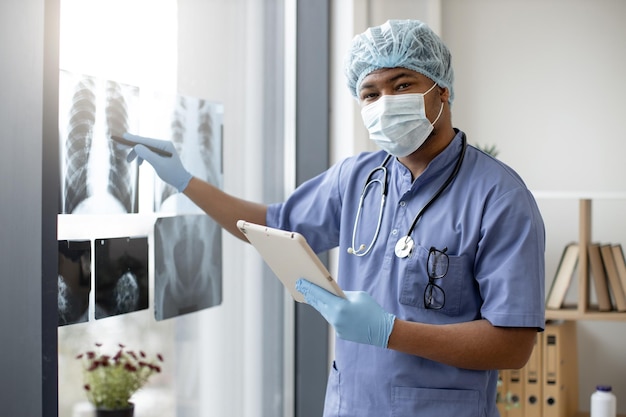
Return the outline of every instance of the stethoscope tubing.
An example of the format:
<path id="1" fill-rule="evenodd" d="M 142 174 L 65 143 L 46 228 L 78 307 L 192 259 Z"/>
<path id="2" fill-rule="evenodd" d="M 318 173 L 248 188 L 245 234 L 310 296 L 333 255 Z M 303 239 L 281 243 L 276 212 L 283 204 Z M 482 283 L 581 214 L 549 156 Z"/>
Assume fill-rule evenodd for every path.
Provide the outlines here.
<path id="1" fill-rule="evenodd" d="M 371 170 L 367 177 L 362 190 L 353 227 L 352 240 L 352 246 L 348 249 L 348 253 L 358 256 L 363 256 L 370 252 L 377 239 L 380 231 L 387 192 L 388 182 L 388 174 L 386 166 L 392 155 L 388 154 L 379 166 Z M 377 182 L 380 183 L 382 188 L 381 193 L 381 201 L 376 229 L 373 238 L 367 247 L 363 244 L 356 248 L 356 236 L 358 229 L 358 225 L 362 216 L 362 210 L 367 188 L 372 184 Z M 406 234 L 398 242 L 396 251 L 397 257 L 406 257 L 411 252 L 413 244 L 411 236 L 419 220 L 427 209 L 433 204 L 448 187 L 456 177 L 461 167 L 467 146 L 466 136 L 462 132 L 462 149 L 452 172 L 445 181 L 416 215 L 413 220 Z M 382 169 L 384 180 L 376 179 L 372 180 L 373 174 Z M 398 246 L 403 247 L 403 249 L 398 251 Z M 401 256 L 398 252 L 402 253 Z"/>

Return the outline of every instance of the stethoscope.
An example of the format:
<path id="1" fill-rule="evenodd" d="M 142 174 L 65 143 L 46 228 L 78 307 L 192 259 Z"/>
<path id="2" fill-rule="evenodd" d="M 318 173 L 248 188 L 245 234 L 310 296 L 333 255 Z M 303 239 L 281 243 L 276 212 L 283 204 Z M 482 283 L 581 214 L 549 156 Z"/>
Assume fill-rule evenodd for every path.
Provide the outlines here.
<path id="1" fill-rule="evenodd" d="M 348 253 L 358 256 L 363 256 L 370 252 L 379 234 L 381 226 L 384 207 L 387 194 L 388 178 L 387 165 L 392 156 L 388 154 L 379 166 L 371 170 L 367 177 L 359 199 L 359 203 L 355 217 L 352 236 L 352 246 L 348 249 Z M 381 187 L 381 199 L 376 229 L 373 237 L 369 245 L 361 244 L 356 250 L 356 237 L 359 223 L 362 216 L 362 210 L 365 197 L 369 188 L 378 183 Z M 451 183 L 458 173 L 464 158 L 466 147 L 466 136 L 462 132 L 462 149 L 452 172 L 446 180 L 433 195 L 430 199 L 415 216 L 405 236 L 401 237 L 397 242 L 394 249 L 395 255 L 399 258 L 405 258 L 410 255 L 415 245 L 414 241 L 411 236 L 419 220 L 424 213 Z M 379 171 L 382 172 L 382 177 L 374 178 Z"/>

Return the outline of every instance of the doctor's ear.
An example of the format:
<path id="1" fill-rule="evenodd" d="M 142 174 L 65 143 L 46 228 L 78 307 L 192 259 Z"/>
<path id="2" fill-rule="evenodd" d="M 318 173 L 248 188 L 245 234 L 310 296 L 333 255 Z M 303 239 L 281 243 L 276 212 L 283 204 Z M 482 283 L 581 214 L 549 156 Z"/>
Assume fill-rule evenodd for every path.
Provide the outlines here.
<path id="1" fill-rule="evenodd" d="M 450 97 L 450 92 L 448 88 L 446 87 L 438 86 L 440 97 L 442 102 L 448 102 Z"/>

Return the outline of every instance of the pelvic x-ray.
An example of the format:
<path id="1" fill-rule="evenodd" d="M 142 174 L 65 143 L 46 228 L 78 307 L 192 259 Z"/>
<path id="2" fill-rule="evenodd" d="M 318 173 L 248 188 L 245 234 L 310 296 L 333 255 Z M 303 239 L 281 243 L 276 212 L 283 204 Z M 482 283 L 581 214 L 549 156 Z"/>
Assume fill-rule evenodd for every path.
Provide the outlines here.
<path id="1" fill-rule="evenodd" d="M 148 308 L 148 242 L 147 237 L 126 238 L 95 239 L 95 318 L 99 319 L 141 310 Z"/>
<path id="2" fill-rule="evenodd" d="M 85 75 L 75 74 L 61 70 L 59 81 L 59 119 L 61 192 L 59 214 L 103 214 L 136 213 L 138 209 L 137 163 L 129 164 L 125 159 L 128 150 L 117 145 L 109 139 L 111 135 L 121 135 L 125 132 L 136 129 L 138 125 L 139 88 L 108 80 L 104 80 Z"/>
<path id="3" fill-rule="evenodd" d="M 89 321 L 88 320 L 89 298 L 91 290 L 91 242 L 87 240 L 74 241 L 70 240 L 59 240 L 58 245 L 58 325 L 61 326 Z"/>
<path id="4" fill-rule="evenodd" d="M 155 225 L 155 300 L 154 311 L 156 320 L 162 320 L 219 305 L 222 301 L 221 229 L 218 224 L 206 215 L 178 215 L 180 216 L 158 218 Z"/>

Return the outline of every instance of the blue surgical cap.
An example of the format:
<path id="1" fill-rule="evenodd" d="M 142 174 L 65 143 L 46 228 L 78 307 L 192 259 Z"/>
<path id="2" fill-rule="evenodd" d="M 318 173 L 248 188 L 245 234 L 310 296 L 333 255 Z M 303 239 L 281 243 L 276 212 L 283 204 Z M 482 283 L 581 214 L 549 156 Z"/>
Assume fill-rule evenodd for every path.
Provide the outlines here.
<path id="1" fill-rule="evenodd" d="M 452 103 L 454 97 L 453 82 L 454 76 L 451 64 L 451 54 L 440 38 L 423 22 L 416 20 L 390 20 L 379 26 L 370 28 L 363 33 L 354 37 L 346 59 L 345 72 L 349 89 L 354 97 L 358 99 L 358 92 L 363 79 L 373 71 L 383 68 L 391 68 L 402 67 L 421 73 L 436 82 L 439 86 L 448 88 L 450 92 L 449 103 Z"/>

